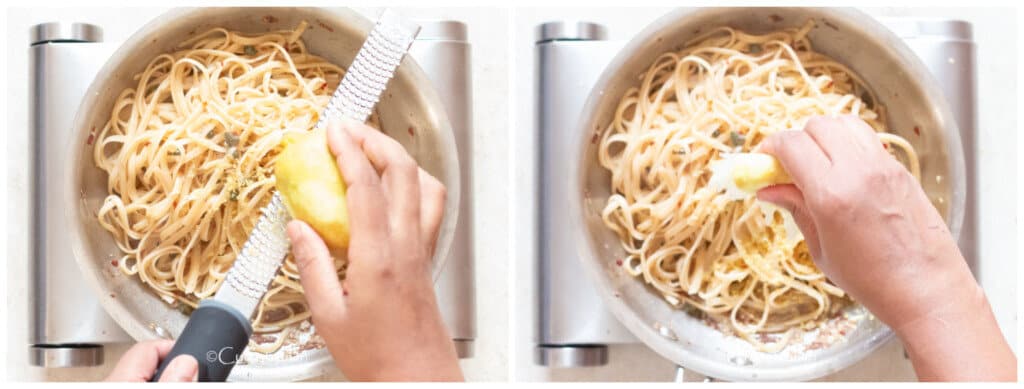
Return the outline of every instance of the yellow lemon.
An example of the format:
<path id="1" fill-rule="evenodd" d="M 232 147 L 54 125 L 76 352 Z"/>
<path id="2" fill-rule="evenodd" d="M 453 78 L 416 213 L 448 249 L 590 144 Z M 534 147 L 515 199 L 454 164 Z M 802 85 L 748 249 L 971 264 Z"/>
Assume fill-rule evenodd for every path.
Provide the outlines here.
<path id="1" fill-rule="evenodd" d="M 282 140 L 283 148 L 275 163 L 276 187 L 292 217 L 307 223 L 320 235 L 327 245 L 334 249 L 345 249 L 349 243 L 350 230 L 346 196 L 346 187 L 336 162 L 327 145 L 325 130 L 315 130 L 307 133 L 289 134 Z"/>
<path id="2" fill-rule="evenodd" d="M 761 153 L 743 153 L 734 155 L 734 163 L 732 175 L 734 183 L 739 189 L 748 193 L 755 193 L 760 189 L 772 185 L 792 182 L 790 178 L 776 158 L 770 155 Z"/>

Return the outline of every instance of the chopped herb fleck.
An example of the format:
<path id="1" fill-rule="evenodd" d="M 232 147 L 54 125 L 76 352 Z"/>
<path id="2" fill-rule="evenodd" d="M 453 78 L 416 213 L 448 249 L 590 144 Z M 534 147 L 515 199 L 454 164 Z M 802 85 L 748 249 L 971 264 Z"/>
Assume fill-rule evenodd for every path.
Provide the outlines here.
<path id="1" fill-rule="evenodd" d="M 745 141 L 745 136 L 735 131 L 731 131 L 733 132 L 730 132 L 730 139 L 732 146 L 741 146 Z"/>
<path id="2" fill-rule="evenodd" d="M 191 306 L 187 304 L 179 304 L 178 306 L 178 310 L 185 315 L 191 315 L 194 310 L 195 309 Z"/>
<path id="3" fill-rule="evenodd" d="M 256 50 L 253 46 L 249 45 L 245 45 L 243 48 L 245 54 L 251 56 L 256 55 Z"/>
<path id="4" fill-rule="evenodd" d="M 177 149 L 172 149 L 168 154 L 172 156 L 178 156 L 182 155 L 182 154 L 181 150 Z"/>
<path id="5" fill-rule="evenodd" d="M 680 149 L 673 150 L 673 153 L 677 155 L 685 155 L 686 153 L 686 149 L 684 148 L 678 148 Z"/>
<path id="6" fill-rule="evenodd" d="M 762 52 L 764 47 L 760 44 L 756 43 L 751 43 L 748 47 L 749 52 L 753 54 L 758 54 Z"/>
<path id="7" fill-rule="evenodd" d="M 712 137 L 713 137 L 717 138 L 721 133 L 722 132 L 718 129 L 717 129 L 712 132 Z"/>
<path id="8" fill-rule="evenodd" d="M 237 146 L 239 142 L 239 136 L 231 132 L 225 132 L 225 145 L 230 148 Z"/>
<path id="9" fill-rule="evenodd" d="M 236 187 L 236 189 L 233 189 L 230 191 L 229 200 L 234 201 L 238 201 L 239 191 Z"/>
<path id="10" fill-rule="evenodd" d="M 205 136 L 206 136 L 207 139 L 209 139 L 213 138 L 215 134 L 215 130 L 212 129 L 208 131 Z"/>
<path id="11" fill-rule="evenodd" d="M 682 310 L 686 313 L 694 317 L 703 318 L 704 312 L 692 305 L 684 302 Z"/>

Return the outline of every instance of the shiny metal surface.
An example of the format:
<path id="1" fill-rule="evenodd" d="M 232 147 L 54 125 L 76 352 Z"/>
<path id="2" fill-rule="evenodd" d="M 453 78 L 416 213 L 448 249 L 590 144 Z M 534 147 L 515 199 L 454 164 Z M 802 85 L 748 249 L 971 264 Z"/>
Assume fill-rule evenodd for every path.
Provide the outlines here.
<path id="1" fill-rule="evenodd" d="M 978 227 L 980 188 L 978 184 L 977 157 L 982 151 L 977 148 L 978 129 L 977 125 L 975 48 L 971 24 L 965 21 L 925 18 L 891 18 L 880 20 L 904 41 L 921 59 L 935 78 L 939 81 L 938 85 L 949 102 L 958 127 L 965 160 L 966 192 L 963 223 L 958 240 L 958 245 L 970 268 L 977 278 L 979 259 Z"/>
<path id="2" fill-rule="evenodd" d="M 590 345 L 584 346 L 541 346 L 536 348 L 535 363 L 544 366 L 554 368 L 587 367 L 600 366 L 608 364 L 608 351 L 607 346 L 601 345 Z"/>
<path id="3" fill-rule="evenodd" d="M 89 367 L 102 365 L 104 361 L 103 347 L 99 345 L 70 345 L 62 347 L 50 347 L 34 346 L 30 348 L 29 363 L 33 366 L 48 368 Z"/>
<path id="4" fill-rule="evenodd" d="M 816 378 L 849 366 L 892 337 L 892 331 L 876 320 L 866 319 L 840 343 L 817 350 L 802 352 L 769 354 L 758 352 L 742 340 L 726 337 L 695 318 L 666 304 L 659 295 L 619 270 L 614 261 L 623 255 L 616 237 L 601 223 L 600 212 L 609 191 L 609 175 L 595 160 L 594 128 L 604 128 L 624 91 L 635 84 L 635 77 L 645 69 L 656 56 L 693 37 L 695 30 L 711 28 L 726 24 L 753 31 L 765 31 L 802 23 L 810 17 L 818 21 L 818 26 L 808 34 L 815 48 L 849 66 L 865 80 L 888 110 L 890 129 L 911 141 L 920 154 L 924 189 L 943 214 L 954 236 L 958 236 L 964 218 L 965 186 L 964 158 L 955 119 L 936 82 L 920 59 L 895 35 L 866 15 L 847 9 L 799 8 L 710 8 L 675 12 L 656 21 L 630 41 L 610 63 L 592 90 L 574 134 L 577 146 L 570 155 L 569 186 L 570 230 L 578 233 L 573 239 L 583 260 L 583 267 L 595 283 L 604 303 L 625 327 L 656 352 L 675 363 L 708 376 L 729 380 L 799 380 Z M 673 330 L 679 340 L 672 340 L 661 335 L 655 327 L 655 323 Z M 923 136 L 914 136 L 913 127 L 920 127 Z"/>
<path id="5" fill-rule="evenodd" d="M 561 347 L 573 345 L 596 345 L 637 341 L 605 308 L 596 290 L 580 267 L 580 252 L 575 242 L 577 233 L 572 228 L 567 201 L 570 197 L 569 159 L 565 157 L 578 147 L 579 138 L 575 131 L 583 105 L 601 71 L 624 42 L 594 41 L 541 41 L 536 46 L 537 63 L 536 116 L 539 145 L 538 222 L 538 308 L 537 339 L 538 347 Z"/>
<path id="6" fill-rule="evenodd" d="M 359 46 L 366 38 L 373 23 L 354 12 L 304 8 L 247 8 L 228 8 L 177 9 L 160 16 L 140 29 L 111 55 L 90 86 L 74 120 L 73 131 L 66 146 L 65 181 L 68 189 L 60 194 L 70 230 L 70 242 L 83 275 L 101 298 L 104 308 L 133 337 L 140 340 L 158 338 L 163 331 L 175 337 L 184 326 L 188 317 L 164 303 L 135 278 L 125 276 L 109 263 L 120 254 L 111 237 L 95 220 L 95 212 L 106 195 L 105 174 L 93 165 L 88 140 L 92 128 L 102 126 L 110 113 L 110 108 L 120 91 L 133 84 L 132 78 L 156 55 L 169 51 L 190 32 L 217 27 L 253 32 L 294 27 L 302 20 L 315 21 L 318 28 L 307 30 L 303 37 L 310 51 L 344 67 L 351 64 Z M 377 108 L 384 132 L 402 144 L 424 169 L 439 179 L 448 189 L 445 212 L 434 258 L 435 271 L 442 268 L 453 239 L 459 204 L 459 169 L 454 136 L 439 98 L 422 71 L 412 58 L 404 58 Z M 333 362 L 325 349 L 299 350 L 293 355 L 280 352 L 265 356 L 242 354 L 249 363 L 235 367 L 229 379 L 239 381 L 295 380 L 321 375 Z"/>
<path id="7" fill-rule="evenodd" d="M 453 131 L 460 164 L 460 202 L 453 243 L 445 264 L 435 285 L 435 290 L 443 318 L 455 342 L 460 358 L 468 358 L 473 356 L 473 341 L 476 337 L 475 295 L 472 177 L 473 173 L 472 158 L 473 128 L 471 46 L 467 40 L 466 24 L 454 21 L 418 21 L 422 28 L 409 53 L 422 68 L 438 93 L 445 108 Z"/>
<path id="8" fill-rule="evenodd" d="M 536 29 L 536 42 L 543 42 L 557 40 L 601 40 L 606 39 L 607 35 L 606 28 L 602 25 L 595 23 L 583 21 L 557 21 L 542 24 Z"/>
<path id="9" fill-rule="evenodd" d="M 62 210 L 63 193 L 67 191 L 64 179 L 67 140 L 72 134 L 73 110 L 68 110 L 80 102 L 91 79 L 112 47 L 99 43 L 61 41 L 38 43 L 29 48 L 29 83 L 30 137 L 29 152 L 32 163 L 30 207 L 30 228 L 29 287 L 28 301 L 29 338 L 23 341 L 32 348 L 30 362 L 49 367 L 71 367 L 80 364 L 91 365 L 96 358 L 80 358 L 82 346 L 91 345 L 87 355 L 98 355 L 102 361 L 102 343 L 124 342 L 131 340 L 105 312 L 81 276 L 68 243 L 70 236 L 67 226 L 70 222 Z"/>
<path id="10" fill-rule="evenodd" d="M 418 20 L 421 25 L 421 29 L 416 39 L 418 42 L 429 41 L 449 41 L 450 43 L 463 44 L 469 47 L 468 38 L 468 30 L 466 24 L 459 21 L 451 20 Z M 422 67 L 427 68 L 420 61 Z"/>
<path id="11" fill-rule="evenodd" d="M 456 350 L 457 356 L 461 359 L 465 359 L 474 357 L 475 353 L 474 344 L 475 346 L 475 339 L 452 339 Z"/>
<path id="12" fill-rule="evenodd" d="M 102 29 L 98 26 L 85 23 L 63 23 L 53 22 L 35 25 L 30 30 L 30 45 L 40 44 L 49 42 L 54 43 L 89 42 L 99 42 L 103 40 Z"/>
<path id="13" fill-rule="evenodd" d="M 211 299 L 234 310 L 231 314 L 241 315 L 241 320 L 251 325 L 247 329 L 251 336 L 252 327 L 250 321 L 290 250 L 290 243 L 286 230 L 286 224 L 290 218 L 280 192 L 275 192 L 268 203 L 260 209 L 260 215 L 235 260 L 225 275 L 224 281 Z"/>

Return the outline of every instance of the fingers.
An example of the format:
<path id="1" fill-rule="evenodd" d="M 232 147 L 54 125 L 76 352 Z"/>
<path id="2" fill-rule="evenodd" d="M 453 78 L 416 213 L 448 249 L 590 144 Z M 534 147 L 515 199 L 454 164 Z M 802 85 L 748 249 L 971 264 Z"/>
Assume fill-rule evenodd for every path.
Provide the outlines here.
<path id="1" fill-rule="evenodd" d="M 787 210 L 792 215 L 806 242 L 813 258 L 816 259 L 821 258 L 821 247 L 818 238 L 818 232 L 815 224 L 809 212 L 801 192 L 796 186 L 788 184 L 770 186 L 762 189 L 757 192 L 757 196 L 759 200 L 769 202 L 777 205 Z"/>
<path id="2" fill-rule="evenodd" d="M 874 154 L 879 155 L 886 152 L 879 140 L 877 132 L 867 123 L 855 115 L 849 114 L 839 116 L 837 120 L 845 124 L 851 137 L 857 140 L 858 145 L 863 146 L 865 150 Z"/>
<path id="3" fill-rule="evenodd" d="M 421 208 L 420 230 L 423 242 L 428 245 L 428 258 L 432 258 L 435 249 L 439 231 L 443 218 L 447 193 L 445 186 L 423 169 L 419 169 L 419 178 L 421 190 Z"/>
<path id="4" fill-rule="evenodd" d="M 164 370 L 158 382 L 192 382 L 197 380 L 198 368 L 198 363 L 195 358 L 190 355 L 179 355 L 170 362 Z"/>
<path id="5" fill-rule="evenodd" d="M 384 134 L 360 123 L 347 122 L 329 125 L 327 134 L 329 146 L 337 158 L 340 169 L 348 187 L 349 208 L 352 221 L 352 241 L 369 242 L 381 242 L 391 233 L 400 241 L 409 241 L 414 247 L 423 244 L 432 254 L 443 217 L 446 194 L 444 186 L 418 166 L 415 161 L 398 142 Z M 373 231 L 365 232 L 369 228 Z"/>
<path id="6" fill-rule="evenodd" d="M 355 141 L 360 145 L 371 163 L 381 175 L 389 205 L 388 208 L 392 230 L 408 237 L 416 232 L 412 227 L 416 226 L 420 215 L 420 202 L 419 169 L 417 163 L 406 151 L 402 145 L 395 140 L 382 133 L 362 124 L 347 122 L 344 127 Z"/>
<path id="7" fill-rule="evenodd" d="M 781 131 L 767 137 L 760 145 L 760 151 L 773 155 L 778 159 L 797 187 L 804 191 L 813 191 L 818 183 L 826 176 L 831 165 L 829 157 L 808 133 L 804 131 Z"/>
<path id="8" fill-rule="evenodd" d="M 122 357 L 118 362 L 106 380 L 119 382 L 136 381 L 148 381 L 152 376 L 159 364 L 161 358 L 169 353 L 175 342 L 165 339 L 140 342 L 130 348 Z"/>
<path id="9" fill-rule="evenodd" d="M 332 153 L 336 158 L 347 186 L 368 185 L 379 185 L 379 178 L 363 150 L 360 143 L 351 137 L 351 133 L 347 130 L 344 123 L 338 120 L 333 120 L 328 124 L 327 133 L 327 142 Z"/>
<path id="10" fill-rule="evenodd" d="M 333 259 L 326 245 L 310 226 L 301 221 L 293 220 L 288 223 L 287 232 L 292 245 L 292 250 L 300 276 L 301 283 L 312 314 L 315 321 L 333 320 L 344 315 L 343 290 L 338 278 Z"/>
<path id="11" fill-rule="evenodd" d="M 379 177 L 361 147 L 349 134 L 338 121 L 332 121 L 329 125 L 327 131 L 327 141 L 332 152 L 336 157 L 338 165 L 347 186 L 346 193 L 348 201 L 348 209 L 352 225 L 350 229 L 352 238 L 371 242 L 382 241 L 386 235 L 388 226 L 379 220 L 386 220 L 386 205 Z"/>
<path id="12" fill-rule="evenodd" d="M 865 160 L 877 158 L 882 151 L 880 143 L 872 128 L 857 117 L 852 115 L 844 115 L 837 117 L 829 117 L 819 116 L 811 118 L 805 126 L 805 130 L 825 152 L 829 157 L 833 164 L 841 163 L 858 163 Z"/>

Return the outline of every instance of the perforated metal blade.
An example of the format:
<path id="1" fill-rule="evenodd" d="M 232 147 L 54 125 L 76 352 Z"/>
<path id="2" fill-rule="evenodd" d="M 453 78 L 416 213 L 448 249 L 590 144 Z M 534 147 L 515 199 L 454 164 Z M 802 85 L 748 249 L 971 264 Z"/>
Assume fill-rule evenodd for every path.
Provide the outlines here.
<path id="1" fill-rule="evenodd" d="M 330 119 L 346 118 L 365 123 L 398 66 L 419 32 L 419 26 L 404 19 L 393 10 L 385 10 L 378 19 L 319 119 L 316 128 L 325 127 Z M 214 299 L 232 306 L 244 314 L 251 316 L 290 249 L 290 245 L 284 228 L 289 216 L 279 193 L 275 192 L 270 201 L 262 210 L 262 214 Z"/>

